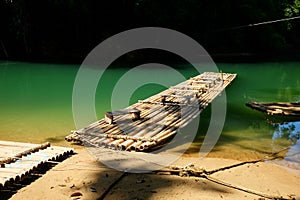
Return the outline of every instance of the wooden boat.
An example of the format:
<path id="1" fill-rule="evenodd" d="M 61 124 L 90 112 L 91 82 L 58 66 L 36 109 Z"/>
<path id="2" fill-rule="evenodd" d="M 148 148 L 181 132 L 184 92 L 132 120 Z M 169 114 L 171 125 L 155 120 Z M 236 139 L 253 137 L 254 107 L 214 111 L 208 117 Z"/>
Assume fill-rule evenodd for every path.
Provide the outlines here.
<path id="1" fill-rule="evenodd" d="M 292 102 L 250 102 L 245 105 L 253 109 L 266 113 L 270 115 L 276 115 L 289 116 L 300 117 L 300 102 L 290 103 Z"/>

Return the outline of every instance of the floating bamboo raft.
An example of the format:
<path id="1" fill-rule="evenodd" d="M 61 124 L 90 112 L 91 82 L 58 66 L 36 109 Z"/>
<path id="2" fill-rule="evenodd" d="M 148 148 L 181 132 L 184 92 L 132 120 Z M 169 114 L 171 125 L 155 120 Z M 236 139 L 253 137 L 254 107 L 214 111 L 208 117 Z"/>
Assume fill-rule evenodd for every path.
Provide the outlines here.
<path id="1" fill-rule="evenodd" d="M 0 189 L 4 187 L 13 182 L 21 180 L 44 163 L 46 162 L 58 160 L 67 156 L 73 153 L 73 148 L 68 148 L 55 146 L 51 146 L 50 143 L 38 144 L 34 144 L 15 142 L 4 141 L 0 141 Z"/>
<path id="2" fill-rule="evenodd" d="M 251 103 L 246 103 L 246 107 L 247 106 L 253 109 L 266 113 L 270 115 L 280 115 L 291 116 L 300 117 L 300 103 L 280 102 L 249 102 Z"/>
<path id="3" fill-rule="evenodd" d="M 70 142 L 79 142 L 94 147 L 104 146 L 110 148 L 115 148 L 123 150 L 145 151 L 156 147 L 175 135 L 178 129 L 185 126 L 199 115 L 201 111 L 231 83 L 235 79 L 236 74 L 223 73 L 205 72 L 205 73 L 189 79 L 160 93 L 134 104 L 123 110 L 110 112 L 105 113 L 105 118 L 91 124 L 86 127 L 79 130 L 73 131 L 65 139 Z"/>

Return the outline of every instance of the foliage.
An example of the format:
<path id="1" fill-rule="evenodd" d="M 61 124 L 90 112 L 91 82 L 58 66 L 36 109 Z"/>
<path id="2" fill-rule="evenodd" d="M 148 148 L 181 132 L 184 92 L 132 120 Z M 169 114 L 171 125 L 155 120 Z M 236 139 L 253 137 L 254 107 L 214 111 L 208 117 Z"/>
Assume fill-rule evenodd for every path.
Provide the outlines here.
<path id="1" fill-rule="evenodd" d="M 81 0 L 0 0 L 0 13 L 1 33 L 0 59 L 18 59 L 37 60 L 42 59 L 52 61 L 68 61 L 81 62 L 88 52 L 103 40 L 121 31 L 137 27 L 150 26 L 166 27 L 180 31 L 194 38 L 212 54 L 248 53 L 257 54 L 282 53 L 299 53 L 297 48 L 300 44 L 300 40 L 298 36 L 300 32 L 299 19 L 256 26 L 251 26 L 252 24 L 292 17 L 299 16 L 300 0 L 241 0 L 237 3 L 232 0 L 225 0 L 221 1 L 213 0 L 116 0 L 109 1 Z"/>

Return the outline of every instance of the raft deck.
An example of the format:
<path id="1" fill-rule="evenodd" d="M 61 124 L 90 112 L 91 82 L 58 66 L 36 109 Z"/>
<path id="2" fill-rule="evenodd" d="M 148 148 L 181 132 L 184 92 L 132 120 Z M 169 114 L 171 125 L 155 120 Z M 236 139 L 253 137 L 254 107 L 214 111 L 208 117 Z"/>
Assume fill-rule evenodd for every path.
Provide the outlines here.
<path id="1" fill-rule="evenodd" d="M 79 142 L 89 146 L 96 147 L 102 146 L 124 150 L 144 151 L 153 149 L 175 135 L 178 130 L 188 124 L 200 114 L 202 110 L 206 108 L 235 78 L 237 74 L 206 72 L 205 73 L 189 79 L 160 93 L 134 104 L 123 110 L 109 112 L 105 113 L 105 118 L 91 124 L 79 130 L 73 131 L 65 139 L 70 142 Z"/>
<path id="2" fill-rule="evenodd" d="M 0 141 L 0 190 L 8 185 L 21 180 L 43 164 L 47 162 L 54 161 L 58 160 L 72 154 L 74 150 L 72 148 L 68 148 L 55 146 L 51 146 L 49 142 L 42 144 L 35 144 L 15 142 L 5 141 Z"/>

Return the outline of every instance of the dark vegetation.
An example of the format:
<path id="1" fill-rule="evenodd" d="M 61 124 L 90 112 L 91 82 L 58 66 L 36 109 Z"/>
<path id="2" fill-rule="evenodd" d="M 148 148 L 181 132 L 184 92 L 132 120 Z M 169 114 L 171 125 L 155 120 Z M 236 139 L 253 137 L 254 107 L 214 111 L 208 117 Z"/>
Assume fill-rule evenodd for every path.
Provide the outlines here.
<path id="1" fill-rule="evenodd" d="M 278 58 L 299 59 L 300 51 L 300 18 L 296 19 L 254 26 L 244 26 L 251 24 L 299 16 L 300 0 L 242 0 L 238 1 L 228 0 L 219 1 L 213 0 L 116 0 L 109 1 L 81 0 L 0 0 L 0 22 L 1 26 L 0 37 L 0 60 L 17 60 L 63 62 L 81 63 L 86 55 L 97 45 L 107 38 L 117 33 L 133 28 L 148 26 L 164 27 L 179 31 L 191 37 L 199 42 L 215 59 L 232 61 L 244 58 Z M 138 56 L 138 53 L 132 55 Z"/>

